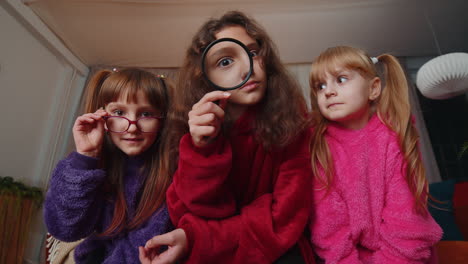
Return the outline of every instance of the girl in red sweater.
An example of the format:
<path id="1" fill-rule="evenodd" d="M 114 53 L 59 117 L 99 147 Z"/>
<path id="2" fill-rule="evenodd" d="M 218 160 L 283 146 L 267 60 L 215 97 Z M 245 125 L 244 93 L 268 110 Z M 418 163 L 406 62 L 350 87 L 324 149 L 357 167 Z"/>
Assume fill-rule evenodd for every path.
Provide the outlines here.
<path id="1" fill-rule="evenodd" d="M 314 112 L 315 125 L 311 147 L 312 165 L 315 176 L 313 201 L 314 207 L 311 223 L 311 239 L 317 254 L 327 263 L 428 263 L 433 260 L 432 247 L 441 237 L 441 229 L 427 211 L 428 186 L 418 147 L 418 135 L 411 119 L 407 80 L 401 67 L 396 58 L 387 54 L 381 55 L 377 58 L 371 58 L 362 50 L 350 47 L 334 47 L 323 52 L 313 63 L 310 78 L 312 108 L 320 110 Z M 384 67 L 385 87 L 377 74 L 377 68 L 380 64 Z"/>
<path id="2" fill-rule="evenodd" d="M 174 118 L 179 121 L 169 125 L 176 135 L 174 142 L 180 143 L 178 168 L 173 178 L 173 182 L 167 192 L 167 201 L 171 219 L 178 229 L 171 233 L 153 238 L 141 249 L 140 258 L 143 263 L 165 263 L 170 257 L 172 248 L 184 247 L 186 251 L 186 263 L 296 263 L 313 263 L 311 247 L 303 232 L 308 220 L 311 202 L 309 198 L 312 179 L 308 146 L 309 134 L 306 124 L 306 105 L 299 87 L 279 60 L 275 47 L 265 31 L 254 20 L 239 12 L 228 12 L 220 18 L 210 20 L 203 25 L 192 41 L 179 77 L 176 107 L 178 115 Z M 203 49 L 213 41 L 221 38 L 233 38 L 242 42 L 253 55 L 253 72 L 248 82 L 240 88 L 229 92 L 215 91 L 207 82 L 202 74 L 200 63 Z M 169 250 L 159 256 L 157 252 L 159 245 L 169 245 Z"/>

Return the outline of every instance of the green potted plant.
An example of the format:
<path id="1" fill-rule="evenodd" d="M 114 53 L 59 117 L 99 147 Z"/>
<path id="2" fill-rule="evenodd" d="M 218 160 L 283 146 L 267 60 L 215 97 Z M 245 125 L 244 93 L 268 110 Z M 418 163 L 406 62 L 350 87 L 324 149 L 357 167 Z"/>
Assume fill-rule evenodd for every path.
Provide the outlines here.
<path id="1" fill-rule="evenodd" d="M 0 264 L 7 263 L 22 263 L 23 259 L 24 251 L 33 215 L 41 206 L 43 199 L 43 195 L 42 190 L 36 187 L 30 187 L 20 182 L 16 182 L 10 177 L 0 177 Z"/>

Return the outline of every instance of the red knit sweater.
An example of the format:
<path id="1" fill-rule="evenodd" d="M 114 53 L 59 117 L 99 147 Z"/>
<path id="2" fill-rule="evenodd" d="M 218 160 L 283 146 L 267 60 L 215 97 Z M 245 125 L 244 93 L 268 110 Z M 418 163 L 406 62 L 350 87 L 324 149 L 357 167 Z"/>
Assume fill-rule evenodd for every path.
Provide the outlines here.
<path id="1" fill-rule="evenodd" d="M 305 132 L 294 142 L 286 147 L 272 151 L 266 151 L 254 138 L 252 127 L 254 113 L 248 111 L 234 124 L 229 139 L 219 135 L 216 141 L 202 149 L 195 147 L 192 142 L 190 134 L 185 135 L 180 142 L 180 153 L 178 169 L 174 176 L 172 184 L 167 192 L 167 203 L 171 218 L 175 225 L 185 230 L 188 239 L 189 251 L 186 263 L 237 263 L 241 264 L 252 263 L 272 263 L 297 242 L 307 263 L 314 263 L 311 247 L 303 233 L 307 223 L 311 205 L 310 195 L 312 175 L 310 166 L 309 141 L 309 132 Z"/>

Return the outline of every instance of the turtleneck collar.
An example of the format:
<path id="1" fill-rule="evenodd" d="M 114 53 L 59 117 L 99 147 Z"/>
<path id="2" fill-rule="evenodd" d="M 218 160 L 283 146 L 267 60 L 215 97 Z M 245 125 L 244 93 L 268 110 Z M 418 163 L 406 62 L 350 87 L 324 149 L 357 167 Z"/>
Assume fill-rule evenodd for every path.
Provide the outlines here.
<path id="1" fill-rule="evenodd" d="M 257 107 L 253 106 L 247 108 L 245 112 L 235 121 L 232 129 L 237 133 L 244 133 L 249 132 L 254 128 L 254 124 L 257 111 L 258 111 Z"/>
<path id="2" fill-rule="evenodd" d="M 125 162 L 126 162 L 127 166 L 132 166 L 139 167 L 143 166 L 144 162 L 145 153 L 142 154 L 134 156 L 127 156 L 127 154 L 124 158 Z"/>
<path id="3" fill-rule="evenodd" d="M 358 141 L 367 134 L 377 128 L 381 122 L 377 114 L 373 114 L 369 120 L 365 127 L 355 130 L 349 129 L 342 126 L 335 122 L 330 122 L 327 126 L 327 134 L 335 138 L 340 139 L 353 139 L 353 141 Z"/>

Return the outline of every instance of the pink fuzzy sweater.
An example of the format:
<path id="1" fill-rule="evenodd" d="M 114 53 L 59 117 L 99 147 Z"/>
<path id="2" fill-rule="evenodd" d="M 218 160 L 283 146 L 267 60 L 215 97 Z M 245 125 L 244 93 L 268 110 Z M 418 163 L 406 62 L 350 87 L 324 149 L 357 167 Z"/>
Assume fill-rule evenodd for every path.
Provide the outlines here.
<path id="1" fill-rule="evenodd" d="M 389 263 L 393 264 L 408 263 L 432 263 L 435 258 L 432 252 L 432 247 L 441 238 L 442 230 L 430 215 L 420 215 L 415 212 L 414 198 L 405 179 L 405 162 L 399 147 L 396 134 L 388 129 L 375 114 L 364 129 L 356 130 L 347 130 L 335 124 L 329 125 L 325 136 L 333 158 L 336 173 L 334 183 L 328 195 L 317 181 L 314 186 L 314 199 L 315 209 L 312 214 L 310 226 L 311 230 L 311 239 L 317 254 L 327 263 Z"/>

